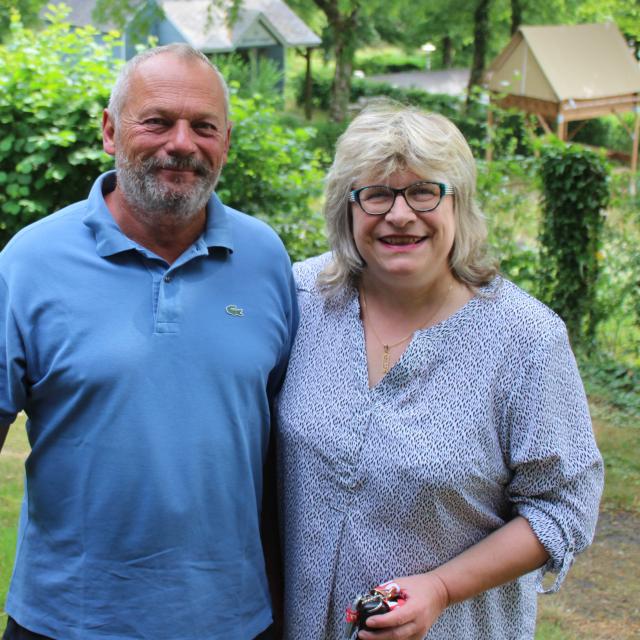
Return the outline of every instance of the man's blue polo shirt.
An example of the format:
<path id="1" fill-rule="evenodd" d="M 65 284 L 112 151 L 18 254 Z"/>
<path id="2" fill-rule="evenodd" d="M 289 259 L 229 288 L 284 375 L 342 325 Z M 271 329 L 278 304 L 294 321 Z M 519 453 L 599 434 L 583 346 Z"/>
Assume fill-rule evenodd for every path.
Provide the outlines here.
<path id="1" fill-rule="evenodd" d="M 10 424 L 21 409 L 28 414 L 27 430 L 32 449 L 26 463 L 26 491 L 21 515 L 16 562 L 5 610 L 22 625 L 35 632 L 61 640 L 161 639 L 172 640 L 246 640 L 259 634 L 272 620 L 259 531 L 263 463 L 269 439 L 271 399 L 283 375 L 297 322 L 297 309 L 288 256 L 276 234 L 260 221 L 226 207 L 214 195 L 208 204 L 206 231 L 172 266 L 122 234 L 104 203 L 103 192 L 114 187 L 113 173 L 99 177 L 86 200 L 70 206 L 20 231 L 0 255 L 0 424 Z"/>

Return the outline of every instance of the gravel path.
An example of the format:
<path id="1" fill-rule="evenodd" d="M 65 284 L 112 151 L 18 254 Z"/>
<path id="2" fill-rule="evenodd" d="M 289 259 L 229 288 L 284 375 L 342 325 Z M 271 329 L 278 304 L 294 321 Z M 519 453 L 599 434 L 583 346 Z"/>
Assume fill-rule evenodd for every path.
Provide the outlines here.
<path id="1" fill-rule="evenodd" d="M 384 82 L 400 88 L 419 88 L 431 93 L 443 93 L 451 95 L 465 95 L 470 73 L 468 69 L 448 69 L 450 70 L 428 71 L 411 71 L 371 76 L 367 76 L 367 79 L 373 81 Z"/>

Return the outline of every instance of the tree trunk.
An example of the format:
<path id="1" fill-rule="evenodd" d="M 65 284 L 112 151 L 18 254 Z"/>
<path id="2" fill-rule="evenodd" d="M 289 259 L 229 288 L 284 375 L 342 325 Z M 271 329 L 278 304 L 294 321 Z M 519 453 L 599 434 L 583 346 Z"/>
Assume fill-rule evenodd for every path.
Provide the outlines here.
<path id="1" fill-rule="evenodd" d="M 330 118 L 336 122 L 341 122 L 346 119 L 351 90 L 351 81 L 355 51 L 355 43 L 359 40 L 354 36 L 358 18 L 359 2 L 349 3 L 339 0 L 314 0 L 315 4 L 325 13 L 333 38 L 335 62 L 335 73 L 331 91 Z"/>
<path id="2" fill-rule="evenodd" d="M 442 65 L 445 69 L 453 67 L 453 42 L 450 36 L 447 35 L 442 38 L 441 49 L 442 47 Z"/>
<path id="3" fill-rule="evenodd" d="M 306 68 L 304 98 L 304 103 L 305 117 L 309 122 L 312 118 L 312 74 L 311 67 L 312 51 L 310 47 L 305 50 Z"/>
<path id="4" fill-rule="evenodd" d="M 334 43 L 335 49 L 335 73 L 331 91 L 330 118 L 335 122 L 341 122 L 346 120 L 351 91 L 351 82 L 353 67 L 353 62 L 355 51 L 352 43 L 353 41 L 352 35 L 340 25 L 340 31 L 336 30 Z"/>
<path id="5" fill-rule="evenodd" d="M 469 104 L 473 86 L 481 85 L 484 73 L 487 47 L 489 36 L 489 12 L 490 0 L 478 0 L 474 16 L 474 34 L 473 59 L 468 86 L 467 97 L 467 105 Z"/>
<path id="6" fill-rule="evenodd" d="M 521 0 L 511 0 L 511 19 L 510 32 L 512 36 L 515 34 L 519 27 L 522 23 L 522 5 Z"/>

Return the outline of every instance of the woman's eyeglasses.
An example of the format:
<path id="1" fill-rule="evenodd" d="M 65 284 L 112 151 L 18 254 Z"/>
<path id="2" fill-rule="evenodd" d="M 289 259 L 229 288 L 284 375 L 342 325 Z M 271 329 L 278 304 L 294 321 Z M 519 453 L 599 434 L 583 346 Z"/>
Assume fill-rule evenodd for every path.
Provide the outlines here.
<path id="1" fill-rule="evenodd" d="M 445 195 L 454 195 L 454 189 L 451 185 L 428 181 L 419 181 L 400 189 L 395 188 L 385 185 L 371 185 L 352 190 L 349 196 L 349 200 L 358 204 L 365 213 L 372 215 L 385 215 L 392 209 L 398 195 L 402 195 L 410 208 L 415 211 L 423 213 L 436 209 Z"/>

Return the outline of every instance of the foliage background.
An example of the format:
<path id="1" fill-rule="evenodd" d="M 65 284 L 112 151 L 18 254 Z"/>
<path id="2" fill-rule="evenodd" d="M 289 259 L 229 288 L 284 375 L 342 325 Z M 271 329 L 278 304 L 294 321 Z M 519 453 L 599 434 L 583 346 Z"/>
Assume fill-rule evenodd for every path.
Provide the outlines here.
<path id="1" fill-rule="evenodd" d="M 14 16 L 0 53 L 0 245 L 26 223 L 84 196 L 98 173 L 112 166 L 112 160 L 101 151 L 100 118 L 117 66 L 108 51 L 117 41 L 115 34 L 98 46 L 92 29 L 71 32 L 60 12 L 50 26 L 37 34 L 25 28 Z M 347 124 L 326 121 L 332 82 L 330 58 L 318 53 L 323 70 L 316 70 L 316 121 L 305 123 L 272 89 L 281 79 L 270 71 L 261 73 L 253 85 L 246 69 L 234 64 L 224 71 L 232 80 L 232 119 L 236 121 L 229 164 L 223 173 L 218 192 L 228 204 L 266 218 L 282 236 L 293 259 L 300 259 L 326 249 L 321 213 L 322 175 L 332 156 L 336 140 Z M 629 175 L 618 168 L 611 173 L 611 201 L 602 220 L 601 247 L 588 252 L 597 262 L 594 303 L 600 320 L 592 340 L 577 353 L 599 432 L 607 470 L 604 509 L 636 514 L 639 508 L 638 419 L 640 412 L 640 225 L 640 199 L 629 195 Z M 537 161 L 520 113 L 499 113 L 500 133 L 495 161 L 487 165 L 482 159 L 485 140 L 486 104 L 474 99 L 466 110 L 458 98 L 397 90 L 358 79 L 351 88 L 350 101 L 382 94 L 449 115 L 466 133 L 479 159 L 478 195 L 489 221 L 492 245 L 501 259 L 503 272 L 531 293 L 542 294 L 541 269 L 546 259 L 539 240 L 543 211 L 538 195 L 543 189 Z M 404 64 L 417 65 L 421 59 L 414 46 L 416 39 L 436 38 L 442 52 L 441 39 L 450 32 L 457 52 L 453 62 L 466 65 L 471 55 L 468 15 L 457 0 L 452 4 L 439 1 L 411 5 L 389 2 L 386 11 L 367 15 L 358 44 L 400 27 L 406 32 L 408 51 L 390 57 L 358 55 L 355 64 L 369 71 L 384 72 Z M 22 460 L 29 447 L 21 431 L 19 447 L 3 451 L 0 467 L 0 593 L 8 582 L 15 545 L 15 521 L 20 499 Z M 526 7 L 531 22 L 544 15 L 548 20 L 601 19 L 607 12 L 620 16 L 622 4 L 616 1 L 550 0 Z M 589 123 L 578 135 L 583 141 L 597 144 L 607 139 L 629 144 L 618 122 L 612 118 Z M 577 637 L 563 632 L 564 621 L 572 616 L 564 608 L 557 616 L 541 620 L 539 640 L 559 640 Z M 509 8 L 505 0 L 492 3 L 491 24 L 500 24 L 490 46 L 498 47 L 508 35 Z M 626 3 L 627 33 L 639 30 L 638 3 Z M 431 32 L 419 32 L 418 20 L 401 17 L 404 10 L 414 17 L 424 8 Z M 327 22 L 304 0 L 293 0 L 321 25 Z M 7 0 L 0 0 L 0 28 L 9 28 L 8 15 Z M 31 5 L 30 20 L 38 1 L 22 0 L 8 5 Z M 560 192 L 572 184 L 562 177 L 556 186 Z M 616 596 L 627 588 L 618 581 L 613 587 Z M 446 64 L 438 57 L 433 66 Z"/>
<path id="2" fill-rule="evenodd" d="M 0 49 L 0 122 L 7 132 L 0 141 L 0 247 L 22 227 L 72 202 L 85 199 L 96 176 L 113 166 L 113 159 L 102 151 L 100 122 L 119 63 L 111 53 L 120 43 L 115 33 L 98 42 L 93 27 L 71 30 L 65 20 L 66 8 L 52 10 L 50 24 L 39 32 L 26 28 L 14 11 L 10 38 Z M 312 251 L 318 252 L 325 246 L 320 215 L 311 213 L 311 203 L 319 197 L 322 183 L 321 154 L 310 142 L 315 134 L 315 129 L 285 122 L 280 118 L 281 96 L 273 87 L 280 81 L 279 74 L 271 70 L 251 85 L 245 64 L 237 61 L 228 64 L 231 88 L 231 116 L 235 124 L 229 162 L 223 174 L 218 191 L 226 204 L 264 218 L 280 233 L 294 259 L 301 259 Z"/>
<path id="3" fill-rule="evenodd" d="M 10 39 L 0 49 L 0 124 L 4 133 L 0 142 L 0 246 L 5 244 L 14 233 L 27 224 L 71 202 L 85 198 L 96 175 L 112 164 L 109 158 L 103 153 L 99 126 L 102 110 L 107 101 L 117 64 L 111 50 L 117 43 L 115 35 L 107 36 L 103 44 L 95 40 L 97 33 L 91 26 L 71 31 L 63 21 L 64 12 L 59 10 L 52 14 L 53 24 L 43 31 L 37 32 L 23 26 L 17 13 L 12 11 Z"/>

